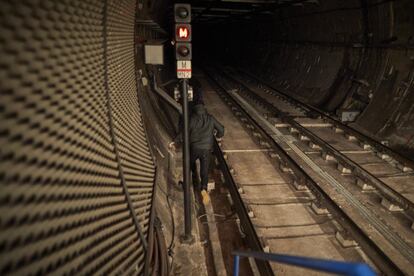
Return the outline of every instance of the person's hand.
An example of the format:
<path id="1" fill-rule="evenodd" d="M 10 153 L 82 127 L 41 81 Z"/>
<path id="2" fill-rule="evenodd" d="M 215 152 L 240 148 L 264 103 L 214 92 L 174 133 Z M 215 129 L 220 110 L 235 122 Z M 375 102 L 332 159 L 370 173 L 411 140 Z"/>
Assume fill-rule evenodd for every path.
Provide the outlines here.
<path id="1" fill-rule="evenodd" d="M 176 149 L 175 146 L 175 142 L 170 142 L 168 146 L 169 149 L 173 151 L 177 150 Z"/>

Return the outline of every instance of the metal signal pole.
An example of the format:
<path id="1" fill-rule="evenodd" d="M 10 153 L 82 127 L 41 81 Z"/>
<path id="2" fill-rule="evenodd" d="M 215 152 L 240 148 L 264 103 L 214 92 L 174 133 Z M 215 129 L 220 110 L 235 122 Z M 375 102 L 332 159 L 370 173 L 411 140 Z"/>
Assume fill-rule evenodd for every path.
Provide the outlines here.
<path id="1" fill-rule="evenodd" d="M 183 113 L 183 174 L 184 206 L 184 216 L 185 228 L 183 240 L 188 241 L 192 241 L 192 236 L 191 229 L 192 231 L 191 212 L 190 174 L 190 152 L 189 129 L 189 120 L 188 97 L 188 79 L 183 79 L 182 84 Z"/>
<path id="2" fill-rule="evenodd" d="M 184 234 L 182 237 L 182 242 L 190 243 L 193 242 L 191 216 L 190 169 L 190 152 L 189 129 L 188 91 L 188 81 L 191 77 L 192 70 L 191 63 L 192 54 L 191 39 L 192 35 L 191 26 L 191 6 L 188 4 L 175 4 L 174 8 L 175 29 L 176 51 L 175 51 L 177 62 L 177 78 L 182 79 L 182 96 L 183 118 L 183 127 L 182 131 L 183 135 L 183 179 L 184 201 Z"/>

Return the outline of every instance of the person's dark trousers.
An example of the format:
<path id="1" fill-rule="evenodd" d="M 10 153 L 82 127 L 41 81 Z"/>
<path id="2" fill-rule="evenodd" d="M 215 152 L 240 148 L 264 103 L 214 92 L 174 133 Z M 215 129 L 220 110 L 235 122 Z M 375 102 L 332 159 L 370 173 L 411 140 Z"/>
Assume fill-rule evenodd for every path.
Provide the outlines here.
<path id="1" fill-rule="evenodd" d="M 193 176 L 193 180 L 196 179 L 197 174 L 196 169 L 196 160 L 199 159 L 200 161 L 200 168 L 201 186 L 201 190 L 203 189 L 207 189 L 208 179 L 208 174 L 210 159 L 211 151 L 208 149 L 191 149 L 190 152 L 190 161 L 192 174 Z"/>

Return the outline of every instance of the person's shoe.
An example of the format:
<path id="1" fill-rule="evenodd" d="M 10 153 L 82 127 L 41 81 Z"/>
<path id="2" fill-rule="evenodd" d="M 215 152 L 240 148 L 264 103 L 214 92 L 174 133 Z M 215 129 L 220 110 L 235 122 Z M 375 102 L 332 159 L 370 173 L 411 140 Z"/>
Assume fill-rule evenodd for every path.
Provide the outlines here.
<path id="1" fill-rule="evenodd" d="M 201 192 L 202 200 L 204 205 L 208 204 L 210 202 L 210 198 L 208 193 L 207 190 L 203 189 Z"/>

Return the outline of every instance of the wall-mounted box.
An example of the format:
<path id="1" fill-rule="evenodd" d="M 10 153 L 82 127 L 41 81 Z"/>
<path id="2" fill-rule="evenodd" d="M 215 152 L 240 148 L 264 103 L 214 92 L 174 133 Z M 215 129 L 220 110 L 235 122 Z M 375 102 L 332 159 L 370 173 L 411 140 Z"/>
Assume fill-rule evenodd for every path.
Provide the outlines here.
<path id="1" fill-rule="evenodd" d="M 359 116 L 360 112 L 359 110 L 344 109 L 340 109 L 336 111 L 339 117 L 342 122 L 354 122 L 357 118 Z"/>
<path id="2" fill-rule="evenodd" d="M 144 48 L 145 64 L 160 65 L 164 65 L 164 45 L 162 44 L 149 43 L 144 46 Z"/>

